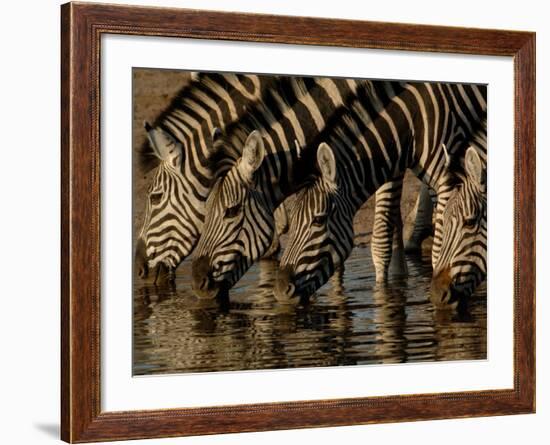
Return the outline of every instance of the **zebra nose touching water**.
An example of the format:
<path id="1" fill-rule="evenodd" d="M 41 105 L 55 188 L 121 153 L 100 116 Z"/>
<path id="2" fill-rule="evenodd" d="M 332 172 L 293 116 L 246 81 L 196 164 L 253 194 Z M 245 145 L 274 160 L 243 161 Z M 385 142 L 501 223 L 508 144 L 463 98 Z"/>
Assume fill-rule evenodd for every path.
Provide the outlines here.
<path id="1" fill-rule="evenodd" d="M 273 211 L 270 204 L 255 191 L 256 171 L 265 158 L 265 149 L 261 135 L 257 130 L 250 134 L 245 143 L 241 157 L 225 176 L 217 181 L 206 203 L 207 218 L 204 229 L 209 238 L 217 242 L 205 242 L 205 237 L 200 239 L 196 249 L 192 266 L 192 287 L 195 294 L 201 298 L 213 298 L 232 287 L 252 264 L 252 258 L 269 257 L 274 253 L 278 244 L 278 236 L 286 230 L 286 212 L 283 204 Z M 262 221 L 258 216 L 266 213 L 273 214 L 273 218 Z M 256 232 L 250 232 L 249 227 L 257 228 Z"/>
<path id="2" fill-rule="evenodd" d="M 487 201 L 486 162 L 481 158 L 485 153 L 485 143 L 482 148 L 469 147 L 466 152 L 464 163 L 464 173 L 452 191 L 444 210 L 440 223 L 436 226 L 436 230 L 442 234 L 442 243 L 438 258 L 434 264 L 430 298 L 435 306 L 463 306 L 482 281 L 486 280 L 487 266 Z"/>
<path id="3" fill-rule="evenodd" d="M 149 266 L 148 256 L 146 252 L 146 245 L 142 238 L 139 238 L 136 244 L 135 259 L 135 266 L 138 276 L 143 280 L 149 280 L 158 286 L 166 286 L 172 283 L 174 279 L 174 268 L 168 267 L 162 262 L 156 262 L 153 266 Z"/>
<path id="4" fill-rule="evenodd" d="M 316 180 L 298 192 L 293 206 L 289 211 L 289 239 L 280 261 L 280 269 L 276 279 L 274 294 L 279 301 L 294 303 L 306 303 L 309 297 L 329 279 L 353 248 L 353 216 L 350 206 L 343 202 L 343 197 L 339 195 L 338 190 L 336 161 L 332 151 L 326 143 L 322 143 L 317 150 L 317 163 L 320 173 Z"/>
<path id="5" fill-rule="evenodd" d="M 146 121 L 145 127 L 150 145 L 155 155 L 160 161 L 148 190 L 148 198 L 145 204 L 145 215 L 143 225 L 137 241 L 135 256 L 135 264 L 138 275 L 143 279 L 150 278 L 156 285 L 165 285 L 174 279 L 174 271 L 184 257 L 192 250 L 193 240 L 198 239 L 199 233 L 195 224 L 189 224 L 191 213 L 191 207 L 182 200 L 189 185 L 181 172 L 184 152 L 182 144 L 167 132 L 159 128 L 154 128 Z"/>

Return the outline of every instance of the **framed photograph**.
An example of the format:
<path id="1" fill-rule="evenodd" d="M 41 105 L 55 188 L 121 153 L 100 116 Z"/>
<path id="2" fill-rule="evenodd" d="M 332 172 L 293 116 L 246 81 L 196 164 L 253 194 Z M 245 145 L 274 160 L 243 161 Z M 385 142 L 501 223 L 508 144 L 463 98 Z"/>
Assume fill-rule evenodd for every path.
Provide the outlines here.
<path id="1" fill-rule="evenodd" d="M 535 33 L 112 5 L 68 3 L 61 7 L 62 113 L 62 319 L 61 438 L 71 443 L 528 413 L 535 412 Z"/>

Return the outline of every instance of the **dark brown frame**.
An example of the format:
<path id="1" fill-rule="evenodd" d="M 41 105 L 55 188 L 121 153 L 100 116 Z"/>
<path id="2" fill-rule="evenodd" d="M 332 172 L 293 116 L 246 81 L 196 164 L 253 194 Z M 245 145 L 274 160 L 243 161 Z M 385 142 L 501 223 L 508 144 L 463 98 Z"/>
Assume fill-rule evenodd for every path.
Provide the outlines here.
<path id="1" fill-rule="evenodd" d="M 62 179 L 61 316 L 61 438 L 69 442 L 80 442 L 192 435 L 434 419 L 531 413 L 535 412 L 535 33 L 279 16 L 110 5 L 69 3 L 61 6 L 61 110 Z M 100 405 L 100 124 L 100 38 L 103 33 L 199 38 L 262 42 L 509 56 L 514 58 L 515 81 L 515 192 L 514 281 L 514 389 L 503 390 L 324 400 L 217 407 L 123 412 L 101 412 Z"/>

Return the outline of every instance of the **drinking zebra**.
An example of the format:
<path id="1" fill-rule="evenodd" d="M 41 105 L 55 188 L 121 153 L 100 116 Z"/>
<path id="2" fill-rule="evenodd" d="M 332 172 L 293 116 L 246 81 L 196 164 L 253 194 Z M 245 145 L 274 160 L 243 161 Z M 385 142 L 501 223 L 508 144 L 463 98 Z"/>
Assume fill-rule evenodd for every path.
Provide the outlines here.
<path id="1" fill-rule="evenodd" d="M 145 215 L 136 246 L 136 269 L 142 278 L 152 275 L 157 284 L 172 278 L 174 269 L 191 253 L 201 233 L 204 219 L 204 206 L 212 185 L 213 176 L 210 166 L 215 162 L 212 141 L 219 134 L 217 129 L 222 128 L 243 116 L 252 104 L 261 99 L 266 89 L 279 80 L 274 76 L 264 76 L 233 74 L 203 73 L 196 76 L 188 86 L 184 87 L 170 105 L 158 118 L 153 125 L 145 123 L 151 152 L 143 150 L 141 159 L 147 164 L 153 162 L 158 164 L 147 193 Z"/>
<path id="2" fill-rule="evenodd" d="M 439 254 L 433 265 L 433 276 L 430 297 L 435 306 L 456 305 L 464 305 L 480 283 L 486 279 L 487 263 L 487 192 L 486 169 L 487 137 L 486 120 L 472 139 L 459 165 L 451 163 L 449 175 L 454 175 L 456 183 L 446 204 L 440 219 L 436 224 L 436 234 L 442 238 Z M 452 160 L 452 154 L 447 158 Z"/>
<path id="3" fill-rule="evenodd" d="M 311 171 L 315 153 L 309 147 L 312 141 L 318 141 L 325 130 L 344 118 L 347 112 L 346 104 L 359 100 L 364 103 L 364 112 L 361 118 L 366 122 L 383 110 L 387 103 L 404 88 L 401 82 L 378 82 L 323 78 L 290 78 L 287 84 L 279 83 L 271 96 L 269 91 L 260 104 L 240 121 L 226 129 L 226 134 L 219 139 L 220 151 L 243 152 L 241 156 L 228 171 L 219 177 L 207 201 L 204 230 L 195 251 L 192 270 L 194 291 L 199 297 L 212 298 L 233 286 L 253 263 L 265 253 L 273 235 L 273 211 L 289 196 Z"/>
<path id="4" fill-rule="evenodd" d="M 369 125 L 363 125 L 361 103 L 356 103 L 347 117 L 332 129 L 317 151 L 316 174 L 314 179 L 306 180 L 290 213 L 289 226 L 290 239 L 281 259 L 281 271 L 276 287 L 276 297 L 287 300 L 306 299 L 327 280 L 349 255 L 353 246 L 353 217 L 363 203 L 387 180 L 400 175 L 408 167 L 438 194 L 436 220 L 441 222 L 441 212 L 452 189 L 445 167 L 445 146 L 454 153 L 475 133 L 486 113 L 486 88 L 482 86 L 432 83 L 409 83 L 401 94 L 395 97 L 380 115 Z M 435 235 L 432 258 L 437 260 L 443 239 Z"/>

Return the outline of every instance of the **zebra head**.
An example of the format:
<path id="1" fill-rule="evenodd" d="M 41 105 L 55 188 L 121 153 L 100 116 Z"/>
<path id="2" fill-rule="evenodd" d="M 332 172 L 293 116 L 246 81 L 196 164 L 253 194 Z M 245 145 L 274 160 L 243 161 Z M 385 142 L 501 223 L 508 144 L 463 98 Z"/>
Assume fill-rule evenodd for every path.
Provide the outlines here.
<path id="1" fill-rule="evenodd" d="M 290 211 L 289 224 L 289 238 L 280 262 L 280 268 L 275 285 L 275 296 L 279 301 L 289 303 L 305 303 L 311 295 L 327 281 L 350 254 L 353 246 L 353 214 L 338 188 L 336 160 L 331 149 L 326 143 L 321 143 L 317 151 L 317 166 L 320 173 L 313 182 L 297 192 L 295 200 Z"/>
<path id="2" fill-rule="evenodd" d="M 486 277 L 487 231 L 486 168 L 482 159 L 474 147 L 469 147 L 466 152 L 464 160 L 464 166 L 465 174 L 452 191 L 444 210 L 440 222 L 436 222 L 436 231 L 440 231 L 442 238 L 442 243 L 439 255 L 435 261 L 431 289 L 431 299 L 436 307 L 441 307 L 463 305 L 476 288 Z"/>
<path id="3" fill-rule="evenodd" d="M 263 256 L 271 245 L 275 231 L 274 213 L 264 194 L 257 190 L 259 181 L 258 170 L 262 164 L 266 152 L 263 139 L 258 130 L 251 133 L 245 141 L 241 156 L 233 166 L 222 176 L 218 179 L 207 200 L 205 222 L 203 232 L 196 249 L 192 267 L 192 287 L 196 295 L 202 298 L 215 298 L 220 292 L 230 289 L 251 266 L 253 262 Z"/>
<path id="4" fill-rule="evenodd" d="M 153 128 L 146 121 L 145 128 L 153 153 L 160 161 L 147 192 L 145 215 L 143 224 L 137 241 L 136 252 L 136 270 L 141 278 L 152 278 L 158 285 L 172 280 L 174 271 L 184 258 L 189 255 L 199 238 L 203 215 L 204 202 L 197 198 L 195 184 L 191 183 L 191 175 L 184 175 L 186 152 L 184 146 L 168 132 L 159 127 Z"/>

